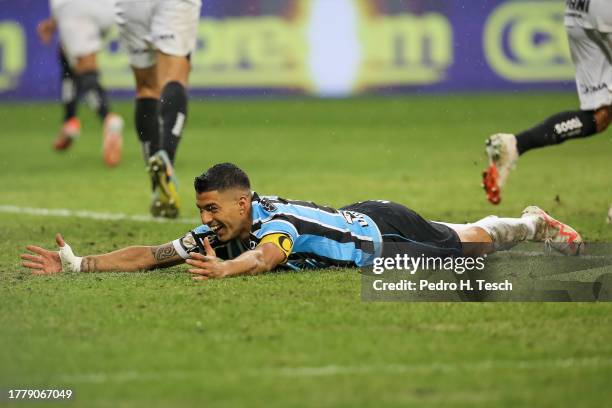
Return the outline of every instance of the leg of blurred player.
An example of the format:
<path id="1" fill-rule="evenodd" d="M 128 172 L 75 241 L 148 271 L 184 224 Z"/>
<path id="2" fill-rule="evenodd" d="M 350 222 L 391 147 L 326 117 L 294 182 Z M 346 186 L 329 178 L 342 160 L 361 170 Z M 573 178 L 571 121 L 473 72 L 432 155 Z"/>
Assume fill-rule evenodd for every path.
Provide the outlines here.
<path id="1" fill-rule="evenodd" d="M 186 116 L 187 99 L 185 89 L 190 68 L 188 58 L 171 56 L 158 52 L 156 56 L 157 63 L 153 67 L 145 68 L 133 68 L 136 81 L 135 123 L 142 148 L 143 158 L 148 165 L 152 186 L 151 212 L 155 216 L 174 218 L 178 215 L 180 204 L 173 167 L 174 158 Z"/>
<path id="2" fill-rule="evenodd" d="M 576 83 L 580 101 L 580 110 L 557 113 L 536 126 L 515 135 L 501 133 L 493 135 L 486 140 L 486 152 L 490 164 L 483 174 L 483 186 L 491 203 L 498 204 L 501 199 L 501 189 L 505 183 L 519 156 L 532 149 L 559 144 L 567 140 L 588 137 L 606 130 L 612 120 L 612 35 L 609 31 L 612 27 L 612 10 L 604 1 L 595 0 L 589 5 L 579 5 L 575 2 L 567 2 L 565 23 L 569 41 L 572 59 L 576 68 Z"/>
<path id="3" fill-rule="evenodd" d="M 154 154 L 161 150 L 166 152 L 171 163 L 173 163 L 187 115 L 187 95 L 186 88 L 191 67 L 188 57 L 173 56 L 156 51 L 156 65 L 148 68 L 133 68 L 136 84 L 135 122 L 145 162 Z"/>
<path id="4" fill-rule="evenodd" d="M 59 134 L 54 143 L 55 150 L 64 150 L 68 148 L 74 139 L 80 135 L 80 122 L 77 116 L 77 95 L 75 75 L 61 47 L 59 47 L 58 54 L 61 71 L 62 82 L 61 83 L 61 98 L 64 110 L 63 120 L 63 124 Z"/>
<path id="5" fill-rule="evenodd" d="M 153 191 L 153 197 L 151 205 L 151 211 L 154 216 L 174 218 L 178 216 L 180 205 L 180 201 L 177 189 L 176 177 L 173 168 L 177 148 L 180 141 L 187 114 L 187 98 L 186 87 L 191 67 L 189 57 L 168 55 L 158 50 L 156 54 L 157 64 L 157 76 L 161 89 L 159 105 L 159 143 L 156 149 L 151 151 L 156 152 L 149 160 L 149 170 Z"/>
<path id="6" fill-rule="evenodd" d="M 64 110 L 63 121 L 62 126 L 58 135 L 53 144 L 55 150 L 64 150 L 70 147 L 72 143 L 80 134 L 81 125 L 77 117 L 77 101 L 76 78 L 75 74 L 61 45 L 59 46 L 57 55 L 61 73 L 61 98 Z M 50 44 L 58 28 L 57 23 L 54 17 L 50 17 L 41 21 L 37 27 L 37 33 L 42 43 L 46 45 Z"/>
<path id="7" fill-rule="evenodd" d="M 194 50 L 201 4 L 200 0 L 170 0 L 163 2 L 156 0 L 146 0 L 136 3 L 124 0 L 117 0 L 117 16 L 122 42 L 129 51 L 130 61 L 136 80 L 135 123 L 138 136 L 142 146 L 143 158 L 147 162 L 152 186 L 152 196 L 150 209 L 153 216 L 174 218 L 178 216 L 180 205 L 176 180 L 173 168 L 177 149 L 186 120 L 187 110 L 187 95 L 186 88 L 191 67 L 190 56 Z"/>
<path id="8" fill-rule="evenodd" d="M 94 110 L 103 123 L 103 156 L 105 163 L 109 166 L 116 166 L 120 162 L 122 146 L 122 141 L 123 119 L 118 115 L 111 112 L 106 91 L 101 85 L 99 81 L 99 75 L 95 52 L 87 55 L 77 57 L 74 69 L 76 80 L 77 100 L 84 100 L 92 110 Z"/>
<path id="9" fill-rule="evenodd" d="M 181 138 L 182 132 L 187 116 L 187 95 L 186 88 L 191 67 L 191 65 L 188 57 L 179 57 L 165 54 L 159 51 L 157 51 L 158 75 L 159 81 L 162 86 L 160 101 L 160 117 L 162 125 L 162 132 L 161 149 L 166 151 L 171 162 L 174 163 L 176 151 Z"/>
<path id="10" fill-rule="evenodd" d="M 58 28 L 65 58 L 62 62 L 63 70 L 63 77 L 69 77 L 74 83 L 63 82 L 71 87 L 71 96 L 65 102 L 66 116 L 72 116 L 66 120 L 58 137 L 54 143 L 54 147 L 58 150 L 66 150 L 80 131 L 80 124 L 76 118 L 76 104 L 83 99 L 96 112 L 103 122 L 103 157 L 106 164 L 113 167 L 119 163 L 121 155 L 123 121 L 119 115 L 110 112 L 109 104 L 105 89 L 100 85 L 96 55 L 102 47 L 102 37 L 113 23 L 112 1 L 104 1 L 92 3 L 86 0 L 68 0 L 61 2 L 51 3 L 54 18 L 44 21 L 39 27 L 39 34 L 44 42 L 48 42 L 53 31 Z"/>
<path id="11" fill-rule="evenodd" d="M 489 166 L 483 175 L 483 184 L 490 200 L 494 204 L 498 204 L 501 199 L 501 188 L 505 183 L 510 172 L 515 166 L 519 156 L 532 149 L 560 144 L 567 140 L 588 137 L 605 131 L 612 120 L 612 106 L 608 105 L 595 110 L 585 111 L 571 111 L 559 113 L 550 117 L 540 124 L 516 135 L 508 134 L 497 134 L 490 136 L 486 143 L 486 152 L 489 159 Z"/>
<path id="12" fill-rule="evenodd" d="M 60 63 L 62 80 L 62 101 L 64 105 L 64 122 L 77 117 L 77 101 L 75 75 L 69 64 L 69 63 L 63 51 L 60 46 L 58 51 L 58 55 Z"/>
<path id="13" fill-rule="evenodd" d="M 160 146 L 159 101 L 160 91 L 157 74 L 157 68 L 154 64 L 152 67 L 142 68 L 138 68 L 132 67 L 135 79 L 136 87 L 136 93 L 134 117 L 134 121 L 137 133 L 141 146 L 143 158 L 146 166 L 151 155 L 159 150 Z"/>

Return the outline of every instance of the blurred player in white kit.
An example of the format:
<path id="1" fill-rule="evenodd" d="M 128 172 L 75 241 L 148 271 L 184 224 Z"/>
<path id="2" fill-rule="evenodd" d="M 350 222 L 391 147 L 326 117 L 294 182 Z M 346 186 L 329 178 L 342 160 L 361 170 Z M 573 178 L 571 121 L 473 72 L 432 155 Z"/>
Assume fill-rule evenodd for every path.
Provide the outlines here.
<path id="1" fill-rule="evenodd" d="M 62 99 L 64 106 L 64 121 L 59 134 L 54 142 L 54 148 L 59 151 L 68 149 L 80 133 L 81 125 L 77 115 L 77 106 L 79 101 L 84 100 L 97 114 L 103 122 L 103 157 L 106 164 L 115 167 L 121 160 L 123 121 L 121 117 L 111 111 L 106 91 L 100 84 L 96 55 L 102 49 L 105 35 L 114 23 L 114 0 L 50 0 L 51 17 L 41 22 L 38 27 L 38 33 L 42 41 L 46 44 L 50 42 L 55 31 L 59 31 L 61 49 L 59 54 L 62 71 Z"/>
<path id="2" fill-rule="evenodd" d="M 148 165 L 152 186 L 152 197 L 150 209 L 153 216 L 174 218 L 178 216 L 180 205 L 173 167 L 176 151 L 186 122 L 188 97 L 186 89 L 191 68 L 190 57 L 195 48 L 201 5 L 201 0 L 116 0 L 117 19 L 122 45 L 127 51 L 136 82 L 135 125 L 142 148 L 143 156 Z"/>
<path id="3" fill-rule="evenodd" d="M 483 174 L 483 184 L 486 191 L 488 200 L 497 205 L 501 199 L 501 189 L 520 155 L 531 149 L 562 143 L 566 140 L 591 136 L 604 131 L 609 125 L 612 119 L 612 0 L 566 0 L 565 15 L 565 23 L 571 54 L 576 70 L 576 84 L 580 102 L 580 110 L 557 113 L 536 126 L 515 135 L 500 133 L 490 136 L 486 143 L 486 150 L 489 160 L 489 166 Z"/>

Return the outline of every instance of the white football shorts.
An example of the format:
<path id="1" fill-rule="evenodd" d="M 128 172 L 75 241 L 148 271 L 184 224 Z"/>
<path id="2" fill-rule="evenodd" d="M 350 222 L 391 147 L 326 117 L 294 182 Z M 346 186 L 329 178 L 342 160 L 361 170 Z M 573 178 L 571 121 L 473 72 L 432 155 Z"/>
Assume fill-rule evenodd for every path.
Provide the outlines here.
<path id="1" fill-rule="evenodd" d="M 565 4 L 565 15 L 564 20 L 569 40 L 571 55 L 576 68 L 576 83 L 582 110 L 594 110 L 600 107 L 612 104 L 612 0 L 591 0 L 587 1 L 567 0 Z"/>
<path id="2" fill-rule="evenodd" d="M 597 30 L 574 26 L 566 27 L 568 35 L 571 54 L 576 70 L 576 84 L 582 110 L 594 110 L 604 106 L 612 105 L 612 33 L 603 33 Z"/>
<path id="3" fill-rule="evenodd" d="M 98 52 L 102 49 L 104 42 L 104 37 L 114 23 L 114 0 L 51 0 L 51 12 L 57 23 L 61 43 L 71 66 L 75 64 L 77 58 Z"/>
<path id="4" fill-rule="evenodd" d="M 119 28 L 122 46 L 127 50 L 131 66 L 135 68 L 147 68 L 155 65 L 156 49 L 171 56 L 187 56 L 195 50 L 201 4 L 201 0 L 116 0 L 116 18 Z"/>

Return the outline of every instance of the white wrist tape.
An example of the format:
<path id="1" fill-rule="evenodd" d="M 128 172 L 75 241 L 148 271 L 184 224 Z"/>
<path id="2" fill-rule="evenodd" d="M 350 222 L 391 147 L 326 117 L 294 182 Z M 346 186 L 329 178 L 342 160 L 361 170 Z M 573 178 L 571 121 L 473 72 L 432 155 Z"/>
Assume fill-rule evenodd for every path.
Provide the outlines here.
<path id="1" fill-rule="evenodd" d="M 65 246 L 59 248 L 59 254 L 62 266 L 62 272 L 80 272 L 81 269 L 82 257 L 75 256 L 71 248 L 68 244 L 63 245 Z"/>

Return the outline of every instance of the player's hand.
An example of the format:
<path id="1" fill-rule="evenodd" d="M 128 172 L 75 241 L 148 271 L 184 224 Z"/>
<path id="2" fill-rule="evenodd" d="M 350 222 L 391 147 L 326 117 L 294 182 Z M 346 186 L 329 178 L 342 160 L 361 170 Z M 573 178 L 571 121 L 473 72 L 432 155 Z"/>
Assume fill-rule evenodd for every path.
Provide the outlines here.
<path id="1" fill-rule="evenodd" d="M 219 258 L 217 258 L 214 250 L 210 244 L 207 237 L 204 240 L 204 248 L 206 251 L 206 256 L 199 253 L 192 253 L 190 258 L 186 260 L 186 263 L 193 267 L 188 270 L 194 275 L 191 279 L 195 280 L 206 280 L 210 278 L 221 278 L 225 276 L 223 261 Z"/>
<path id="2" fill-rule="evenodd" d="M 54 18 L 49 18 L 40 22 L 37 27 L 37 33 L 42 43 L 46 45 L 50 43 L 52 39 L 57 27 L 56 22 Z"/>
<path id="3" fill-rule="evenodd" d="M 62 265 L 59 253 L 58 251 L 50 251 L 40 247 L 32 245 L 27 245 L 26 249 L 36 255 L 29 254 L 31 253 L 21 254 L 20 256 L 23 261 L 22 266 L 30 269 L 32 273 L 37 275 L 54 274 L 62 271 Z M 56 236 L 56 242 L 60 248 L 65 246 L 65 242 L 59 232 Z"/>

